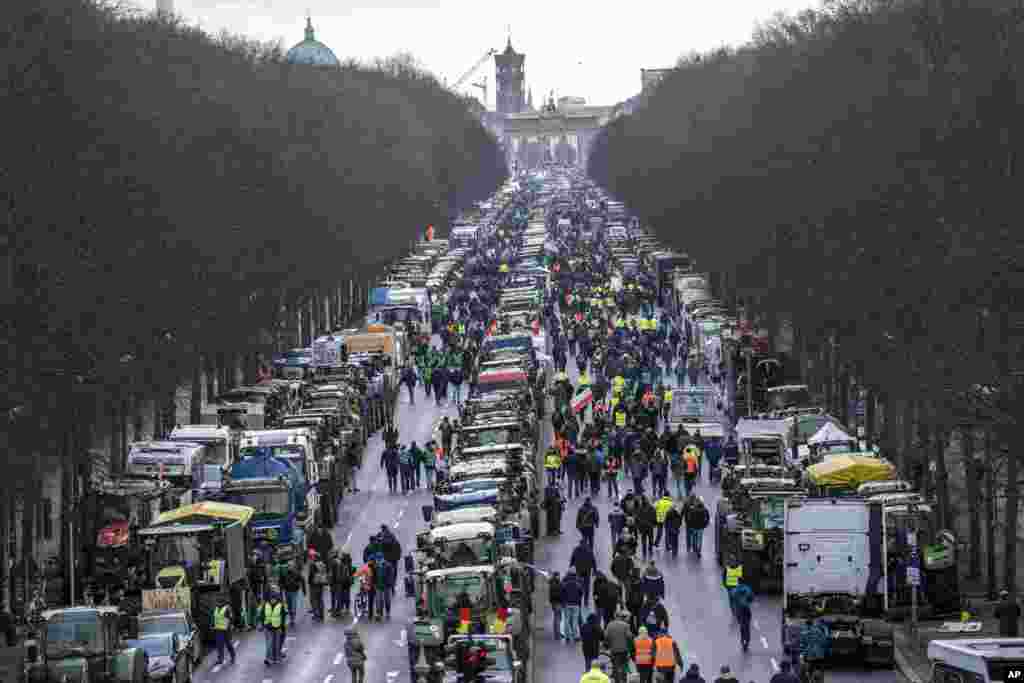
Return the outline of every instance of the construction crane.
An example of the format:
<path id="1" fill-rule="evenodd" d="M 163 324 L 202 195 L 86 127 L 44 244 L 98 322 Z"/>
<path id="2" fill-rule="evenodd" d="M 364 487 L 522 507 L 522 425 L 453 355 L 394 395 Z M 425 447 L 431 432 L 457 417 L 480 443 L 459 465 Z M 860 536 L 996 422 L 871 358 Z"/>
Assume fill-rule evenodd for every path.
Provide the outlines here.
<path id="1" fill-rule="evenodd" d="M 496 49 L 490 49 L 468 70 L 456 81 L 452 87 L 453 90 L 457 90 L 464 85 L 469 78 L 473 76 L 482 65 L 489 59 L 498 52 Z"/>
<path id="2" fill-rule="evenodd" d="M 481 90 L 482 92 L 482 102 L 486 110 L 488 99 L 487 100 L 488 93 L 487 77 L 485 74 L 480 82 L 471 83 L 472 86 Z"/>

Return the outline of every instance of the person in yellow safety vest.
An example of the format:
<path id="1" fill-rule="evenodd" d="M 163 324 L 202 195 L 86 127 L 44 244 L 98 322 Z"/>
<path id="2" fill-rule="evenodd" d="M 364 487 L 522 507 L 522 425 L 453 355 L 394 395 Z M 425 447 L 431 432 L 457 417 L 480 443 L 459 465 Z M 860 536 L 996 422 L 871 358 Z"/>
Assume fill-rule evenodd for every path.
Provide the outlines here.
<path id="1" fill-rule="evenodd" d="M 659 547 L 661 542 L 664 531 L 664 526 L 667 515 L 674 505 L 673 500 L 666 489 L 663 495 L 655 504 L 657 531 L 656 537 L 654 543 L 654 547 Z"/>
<path id="2" fill-rule="evenodd" d="M 547 473 L 548 481 L 548 485 L 557 485 L 560 479 L 560 472 L 562 465 L 562 460 L 556 448 L 550 447 L 545 454 L 544 466 Z"/>
<path id="3" fill-rule="evenodd" d="M 274 663 L 278 663 L 287 656 L 282 651 L 284 636 L 284 628 L 287 621 L 287 610 L 278 593 L 274 591 L 263 605 L 259 613 L 266 640 L 265 664 L 269 666 Z"/>
<path id="4" fill-rule="evenodd" d="M 616 406 L 613 415 L 615 427 L 625 428 L 628 420 L 628 412 L 624 404 L 621 403 Z"/>
<path id="5" fill-rule="evenodd" d="M 509 271 L 509 267 L 507 263 L 502 263 L 499 268 L 499 272 L 504 273 L 508 273 Z"/>
<path id="6" fill-rule="evenodd" d="M 607 663 L 604 657 L 600 657 L 592 663 L 591 670 L 583 674 L 579 680 L 579 683 L 610 683 L 609 677 L 605 671 L 607 667 Z"/>
<path id="7" fill-rule="evenodd" d="M 655 667 L 656 671 L 659 675 L 657 680 L 675 681 L 675 670 L 677 666 L 682 670 L 683 664 L 683 660 L 678 646 L 672 638 L 666 632 L 657 638 L 654 643 L 655 653 Z"/>
<path id="8" fill-rule="evenodd" d="M 617 394 L 622 392 L 624 388 L 626 380 L 622 375 L 618 375 L 613 378 L 613 392 Z"/>
<path id="9" fill-rule="evenodd" d="M 588 373 L 585 371 L 580 375 L 578 383 L 578 387 L 583 387 L 591 385 L 591 381 Z"/>
<path id="10" fill-rule="evenodd" d="M 665 390 L 664 396 L 663 407 L 662 405 L 663 418 L 666 422 L 668 420 L 671 408 L 673 397 L 673 390 L 670 388 Z"/>
<path id="11" fill-rule="evenodd" d="M 221 596 L 218 602 L 218 606 L 214 609 L 212 616 L 212 625 L 215 635 L 218 658 L 217 664 L 224 664 L 224 650 L 227 649 L 233 665 L 237 659 L 232 640 L 232 632 L 233 613 L 227 596 Z"/>
<path id="12" fill-rule="evenodd" d="M 732 556 L 726 561 L 723 573 L 723 584 L 727 592 L 730 608 L 734 615 L 736 610 L 733 595 L 734 590 L 741 582 L 743 575 L 743 567 L 736 557 Z"/>
<path id="13" fill-rule="evenodd" d="M 638 630 L 638 635 L 634 642 L 635 659 L 634 660 L 641 683 L 651 683 L 651 679 L 654 665 L 654 641 L 650 638 L 646 627 L 642 626 Z"/>

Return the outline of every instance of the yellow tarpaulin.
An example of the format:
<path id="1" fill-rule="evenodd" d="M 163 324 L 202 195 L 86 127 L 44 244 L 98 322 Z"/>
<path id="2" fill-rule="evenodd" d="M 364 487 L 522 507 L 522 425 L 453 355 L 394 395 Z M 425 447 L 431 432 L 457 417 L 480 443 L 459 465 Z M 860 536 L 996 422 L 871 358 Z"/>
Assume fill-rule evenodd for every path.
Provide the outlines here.
<path id="1" fill-rule="evenodd" d="M 152 525 L 157 526 L 188 520 L 192 518 L 208 518 L 211 522 L 215 520 L 227 520 L 247 523 L 254 513 L 254 509 L 250 507 L 218 502 L 206 501 L 163 512 Z"/>
<path id="2" fill-rule="evenodd" d="M 875 457 L 864 455 L 850 454 L 831 457 L 825 461 L 807 468 L 807 477 L 817 486 L 835 487 L 839 486 L 855 488 L 861 484 L 867 482 L 892 480 L 896 478 L 896 471 L 892 464 Z"/>

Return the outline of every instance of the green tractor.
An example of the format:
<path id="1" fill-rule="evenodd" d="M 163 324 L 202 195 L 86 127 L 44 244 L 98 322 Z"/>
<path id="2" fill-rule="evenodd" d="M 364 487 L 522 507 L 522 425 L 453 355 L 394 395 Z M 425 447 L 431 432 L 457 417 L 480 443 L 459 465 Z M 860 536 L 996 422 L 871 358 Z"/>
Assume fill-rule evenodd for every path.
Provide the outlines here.
<path id="1" fill-rule="evenodd" d="M 715 528 L 716 552 L 719 564 L 723 566 L 734 556 L 742 563 L 744 580 L 755 593 L 778 591 L 782 590 L 784 539 L 783 528 L 785 500 L 805 493 L 796 482 L 788 478 L 752 478 L 735 481 L 727 498 L 723 497 L 718 503 L 716 511 Z"/>
<path id="2" fill-rule="evenodd" d="M 153 525 L 139 532 L 148 551 L 149 575 L 154 577 L 155 587 L 142 591 L 142 610 L 184 609 L 190 611 L 205 642 L 213 642 L 212 614 L 222 598 L 230 600 L 239 614 L 247 589 L 248 561 L 253 545 L 250 521 L 255 511 L 251 507 L 218 502 L 206 501 L 162 513 Z"/>
<path id="3" fill-rule="evenodd" d="M 443 648 L 449 636 L 459 634 L 498 632 L 510 634 L 515 642 L 517 651 L 524 660 L 529 657 L 529 627 L 530 597 L 532 593 L 532 574 L 513 559 L 501 559 L 496 565 L 446 568 L 425 572 L 422 578 L 416 618 L 410 631 L 414 644 L 422 646 L 431 662 L 443 659 Z M 463 609 L 469 609 L 469 622 L 462 621 Z M 507 610 L 504 622 L 500 619 L 502 609 Z"/>
<path id="4" fill-rule="evenodd" d="M 119 633 L 120 613 L 116 607 L 77 607 L 64 609 L 47 610 L 41 615 L 44 621 L 37 660 L 27 665 L 28 681 L 35 683 L 144 683 L 147 679 L 148 658 L 144 650 L 137 648 L 127 648 L 122 645 Z"/>

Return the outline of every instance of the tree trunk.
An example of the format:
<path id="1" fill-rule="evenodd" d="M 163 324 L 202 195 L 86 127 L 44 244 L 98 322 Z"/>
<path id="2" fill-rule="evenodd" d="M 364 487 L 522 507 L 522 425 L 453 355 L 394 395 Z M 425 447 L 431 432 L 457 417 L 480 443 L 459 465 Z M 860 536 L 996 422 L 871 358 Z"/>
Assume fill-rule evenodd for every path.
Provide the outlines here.
<path id="1" fill-rule="evenodd" d="M 919 400 L 917 404 L 917 414 L 919 441 L 919 447 L 916 451 L 916 469 L 919 473 L 919 487 L 926 500 L 933 494 L 929 467 L 932 451 L 931 447 L 932 427 L 928 410 L 927 403 Z"/>
<path id="2" fill-rule="evenodd" d="M 939 426 L 938 420 L 935 429 L 934 447 L 935 479 L 934 483 L 939 511 L 939 528 L 944 529 L 950 528 L 952 523 L 951 503 L 949 493 L 948 472 L 945 460 L 947 433 L 944 427 Z"/>
<path id="3" fill-rule="evenodd" d="M 145 400 L 141 391 L 135 391 L 132 396 L 132 439 L 135 441 L 140 441 L 146 438 L 144 434 L 144 415 L 143 415 Z"/>
<path id="4" fill-rule="evenodd" d="M 200 424 L 202 415 L 202 395 L 203 391 L 202 372 L 202 368 L 203 358 L 202 354 L 196 353 L 193 360 L 190 402 L 190 424 Z"/>
<path id="5" fill-rule="evenodd" d="M 961 447 L 964 466 L 967 496 L 967 509 L 969 517 L 969 562 L 968 577 L 977 578 L 981 576 L 981 506 L 975 503 L 981 500 L 980 481 L 980 470 L 975 456 L 974 433 L 973 427 L 961 428 Z"/>
<path id="6" fill-rule="evenodd" d="M 154 432 L 153 436 L 154 440 L 158 440 L 162 438 L 164 434 L 163 416 L 162 403 L 162 392 L 158 391 L 152 401 L 153 413 L 153 428 Z"/>
<path id="7" fill-rule="evenodd" d="M 914 418 L 914 404 L 912 400 L 908 399 L 902 400 L 903 412 L 901 423 L 902 431 L 901 468 L 908 478 L 912 470 L 913 430 Z"/>
<path id="8" fill-rule="evenodd" d="M 834 347 L 826 337 L 821 352 L 824 384 L 825 404 L 829 414 L 835 415 L 834 408 L 834 378 L 835 366 L 833 361 L 835 356 L 835 352 Z"/>
<path id="9" fill-rule="evenodd" d="M 117 412 L 117 429 L 116 433 L 119 441 L 118 460 L 118 472 L 122 473 L 126 470 L 126 466 L 128 450 L 128 428 L 127 421 L 128 403 L 127 398 L 120 399 L 120 406 Z"/>
<path id="10" fill-rule="evenodd" d="M 875 427 L 876 413 L 876 393 L 871 387 L 867 387 L 865 395 L 865 441 L 867 449 L 870 451 L 875 444 L 875 435 L 876 431 Z"/>
<path id="11" fill-rule="evenodd" d="M 1011 447 L 1006 459 L 1006 488 L 1004 535 L 1004 588 L 1009 591 L 1012 595 L 1016 595 L 1016 567 L 1019 497 L 1018 474 L 1019 470 L 1018 461 L 1018 456 L 1013 450 L 1018 440 L 1011 438 L 1005 440 Z M 1007 429 L 1016 433 L 1018 428 L 1013 426 Z"/>
<path id="12" fill-rule="evenodd" d="M 215 398 L 217 394 L 217 384 L 216 365 L 212 354 L 208 353 L 203 355 L 204 372 L 206 387 L 206 393 L 205 398 L 207 403 L 212 402 Z"/>
<path id="13" fill-rule="evenodd" d="M 995 467 L 991 428 L 986 428 L 984 434 L 985 480 L 986 495 L 985 500 L 985 520 L 987 569 L 986 574 L 988 598 L 995 599 L 997 592 L 997 580 L 995 527 L 996 519 L 995 511 L 996 489 Z"/>
<path id="14" fill-rule="evenodd" d="M 839 381 L 838 400 L 839 404 L 837 413 L 845 429 L 851 429 L 849 410 L 850 375 L 845 362 L 839 369 L 838 377 Z"/>

